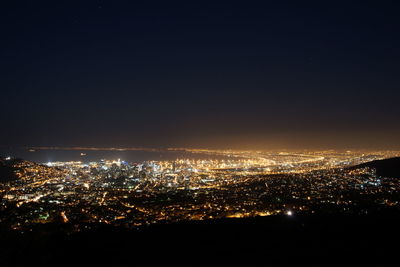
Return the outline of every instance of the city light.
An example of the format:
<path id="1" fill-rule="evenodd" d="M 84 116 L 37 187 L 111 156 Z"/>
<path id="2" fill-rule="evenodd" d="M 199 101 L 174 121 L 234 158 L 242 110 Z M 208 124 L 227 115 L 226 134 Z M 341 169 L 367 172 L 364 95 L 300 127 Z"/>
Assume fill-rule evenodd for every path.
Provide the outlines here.
<path id="1" fill-rule="evenodd" d="M 400 192 L 400 183 L 398 179 L 378 176 L 374 169 L 360 165 L 366 162 L 398 156 L 400 152 L 392 151 L 348 151 L 344 152 L 332 151 L 300 151 L 286 152 L 180 149 L 188 157 L 165 160 L 154 160 L 132 163 L 122 159 L 115 159 L 85 162 L 81 161 L 53 161 L 40 164 L 18 159 L 14 164 L 16 180 L 2 185 L 0 189 L 3 207 L 15 205 L 17 209 L 11 215 L 2 214 L 3 223 L 7 222 L 13 227 L 29 227 L 37 222 L 46 223 L 57 221 L 79 224 L 83 222 L 115 224 L 123 224 L 127 227 L 155 223 L 162 221 L 198 220 L 222 218 L 237 218 L 278 215 L 293 216 L 296 209 L 296 214 L 315 212 L 319 209 L 343 212 L 356 212 L 361 203 L 369 202 L 390 207 L 400 204 L 394 196 L 396 192 Z"/>

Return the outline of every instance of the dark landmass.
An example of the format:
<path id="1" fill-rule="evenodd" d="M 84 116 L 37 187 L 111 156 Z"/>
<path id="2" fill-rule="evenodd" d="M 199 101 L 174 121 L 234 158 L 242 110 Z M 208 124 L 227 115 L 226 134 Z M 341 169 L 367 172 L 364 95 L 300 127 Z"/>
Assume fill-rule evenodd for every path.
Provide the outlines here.
<path id="1" fill-rule="evenodd" d="M 378 160 L 369 162 L 359 165 L 358 165 L 353 168 L 361 168 L 368 167 L 376 169 L 376 174 L 379 176 L 396 178 L 400 178 L 400 157 L 397 157 L 393 158 L 381 160 Z"/>
<path id="2" fill-rule="evenodd" d="M 62 230 L 65 225 L 40 225 L 31 232 L 22 234 L 17 232 L 1 231 L 1 260 L 5 266 L 21 266 L 27 264 L 56 265 L 60 263 L 67 264 L 97 265 L 128 266 L 137 265 L 141 262 L 147 264 L 161 264 L 190 265 L 194 263 L 219 264 L 239 263 L 248 265 L 257 262 L 267 266 L 291 265 L 296 266 L 316 266 L 357 264 L 355 266 L 384 266 L 397 257 L 398 243 L 400 236 L 400 214 L 395 210 L 389 209 L 383 212 L 365 215 L 327 214 L 259 217 L 242 219 L 224 219 L 209 221 L 195 221 L 153 225 L 134 230 L 104 226 L 78 233 L 68 234 Z"/>
<path id="3" fill-rule="evenodd" d="M 15 167 L 15 165 L 23 160 L 19 159 L 13 159 L 7 160 L 3 158 L 0 157 L 0 183 L 3 182 L 8 182 L 16 180 L 18 178 L 15 174 L 15 171 L 19 168 Z"/>

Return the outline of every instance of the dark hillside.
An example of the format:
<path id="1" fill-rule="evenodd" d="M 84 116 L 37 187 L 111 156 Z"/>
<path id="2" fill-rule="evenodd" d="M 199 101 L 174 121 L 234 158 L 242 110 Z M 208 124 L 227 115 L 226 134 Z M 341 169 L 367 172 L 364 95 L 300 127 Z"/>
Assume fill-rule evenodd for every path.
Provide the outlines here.
<path id="1" fill-rule="evenodd" d="M 13 181 L 17 179 L 18 178 L 15 174 L 15 172 L 18 168 L 14 166 L 22 160 L 18 159 L 13 159 L 7 160 L 3 158 L 0 157 L 0 183 L 5 182 Z"/>
<path id="2" fill-rule="evenodd" d="M 400 157 L 395 157 L 397 158 L 391 158 L 382 160 L 378 160 L 369 162 L 356 166 L 357 167 L 368 167 L 376 169 L 377 175 L 379 176 L 396 178 L 400 178 Z"/>

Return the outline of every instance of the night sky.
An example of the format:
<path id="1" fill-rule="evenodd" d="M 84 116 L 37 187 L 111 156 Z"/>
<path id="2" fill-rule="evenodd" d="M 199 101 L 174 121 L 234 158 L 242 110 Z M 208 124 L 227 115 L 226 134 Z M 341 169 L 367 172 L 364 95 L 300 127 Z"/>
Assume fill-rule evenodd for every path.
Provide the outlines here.
<path id="1" fill-rule="evenodd" d="M 400 149 L 400 1 L 258 1 L 86 1 L 10 1 L 1 3 L 0 12 L 1 31 L 0 56 L 1 115 L 0 146 L 111 146 L 247 148 L 345 148 Z"/>

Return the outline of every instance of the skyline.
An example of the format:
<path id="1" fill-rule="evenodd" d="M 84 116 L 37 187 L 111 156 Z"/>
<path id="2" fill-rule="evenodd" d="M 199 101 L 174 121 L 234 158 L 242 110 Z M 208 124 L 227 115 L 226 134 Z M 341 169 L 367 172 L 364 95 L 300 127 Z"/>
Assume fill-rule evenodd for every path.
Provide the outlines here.
<path id="1" fill-rule="evenodd" d="M 400 25 L 398 14 L 399 3 L 392 1 L 377 4 L 372 1 L 361 1 L 326 3 L 312 2 L 258 3 L 243 5 L 240 1 L 188 3 L 155 1 L 150 4 L 125 1 L 88 1 L 84 3 L 43 1 L 39 3 L 6 3 L 1 11 L 0 22 L 5 25 L 1 44 L 0 83 L 4 90 L 0 107 L 1 119 L 0 146 L 45 146 L 174 147 L 255 149 L 400 149 L 400 107 L 397 103 L 400 97 L 398 69 L 400 38 L 396 31 Z"/>
<path id="2" fill-rule="evenodd" d="M 63 224 L 72 223 L 79 228 L 89 222 L 91 228 L 103 223 L 130 228 L 158 223 L 179 221 L 283 215 L 291 216 L 304 213 L 310 214 L 323 211 L 348 212 L 363 214 L 371 211 L 398 205 L 399 179 L 391 177 L 397 172 L 390 172 L 378 166 L 383 163 L 398 163 L 400 152 L 340 152 L 330 151 L 295 153 L 207 150 L 193 150 L 187 149 L 169 158 L 166 150 L 163 156 L 132 162 L 119 159 L 97 159 L 93 158 L 89 161 L 81 161 L 77 155 L 69 160 L 51 161 L 44 163 L 35 163 L 28 160 L 12 158 L 0 158 L 0 163 L 14 170 L 11 175 L 3 178 L 4 186 L 0 188 L 3 198 L 2 205 L 16 207 L 17 213 L 5 213 L 2 223 L 12 228 L 21 230 L 33 228 L 37 223 L 54 223 L 61 220 Z M 366 200 L 369 204 L 368 211 L 364 210 Z"/>

